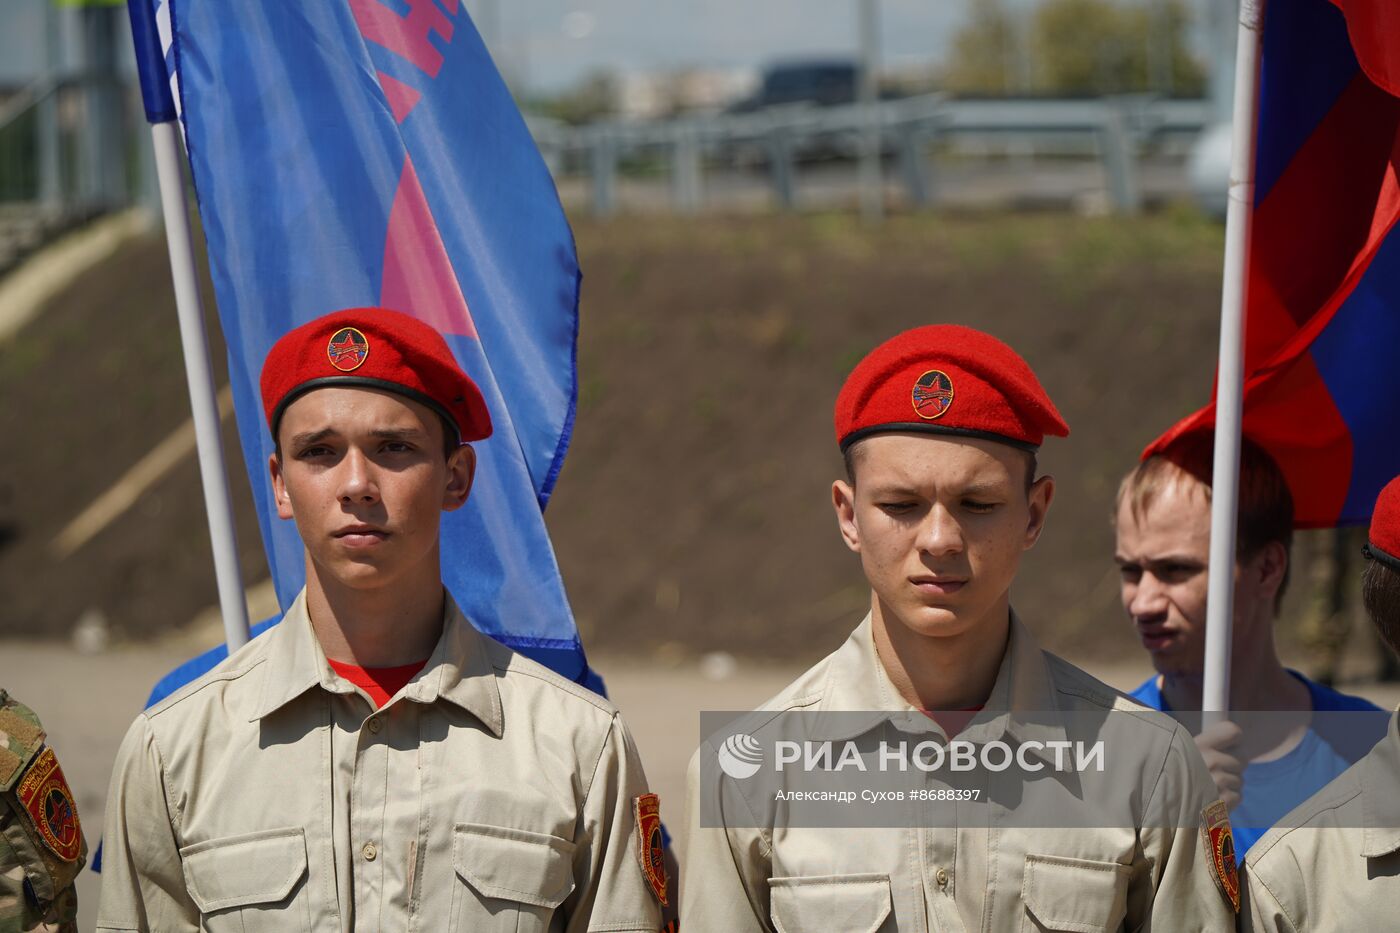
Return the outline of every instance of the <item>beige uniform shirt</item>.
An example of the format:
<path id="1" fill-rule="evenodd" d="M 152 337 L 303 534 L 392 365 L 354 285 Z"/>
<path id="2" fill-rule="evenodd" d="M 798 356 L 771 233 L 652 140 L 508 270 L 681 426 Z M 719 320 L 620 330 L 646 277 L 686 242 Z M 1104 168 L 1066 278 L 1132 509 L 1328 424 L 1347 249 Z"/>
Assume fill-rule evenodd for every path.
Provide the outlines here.
<path id="1" fill-rule="evenodd" d="M 1245 869 L 1246 897 L 1241 919 L 1241 930 L 1320 933 L 1392 930 L 1400 926 L 1400 735 L 1394 716 L 1387 736 L 1368 754 L 1285 817 L 1247 852 Z"/>
<path id="2" fill-rule="evenodd" d="M 1085 740 L 1083 723 L 1091 718 L 1108 737 L 1105 773 L 1084 772 L 1078 780 L 1026 780 L 1018 792 L 1033 811 L 1065 818 L 1055 825 L 1095 828 L 1054 829 L 1001 826 L 984 816 L 948 826 L 801 828 L 767 822 L 772 805 L 727 776 L 701 787 L 699 756 L 716 752 L 705 746 L 691 763 L 682 859 L 682 919 L 687 933 L 846 931 L 850 933 L 905 931 L 1169 931 L 1234 930 L 1234 908 L 1216 884 L 1199 830 L 1201 811 L 1216 799 L 1215 787 L 1188 734 L 1169 718 L 1146 710 L 1041 648 L 1013 615 L 1009 645 L 985 710 L 1041 711 L 1031 724 L 985 713 L 958 737 L 976 740 L 978 731 L 1004 729 L 1003 742 Z M 877 658 L 868 616 L 843 646 L 803 675 L 764 708 L 774 710 L 909 712 Z M 766 814 L 734 822 L 762 828 L 701 826 L 702 805 L 707 812 Z M 1074 726 L 1054 711 L 1078 712 Z M 928 803 L 932 807 L 966 807 L 970 804 Z"/>
<path id="3" fill-rule="evenodd" d="M 331 670 L 310 626 L 302 593 L 279 624 L 207 675 L 139 716 L 119 751 L 108 798 L 98 931 L 426 931 L 656 931 L 659 907 L 640 869 L 633 803 L 647 789 L 638 756 L 618 714 L 607 702 L 479 634 L 448 599 L 443 635 L 422 671 L 378 712 L 364 693 Z"/>

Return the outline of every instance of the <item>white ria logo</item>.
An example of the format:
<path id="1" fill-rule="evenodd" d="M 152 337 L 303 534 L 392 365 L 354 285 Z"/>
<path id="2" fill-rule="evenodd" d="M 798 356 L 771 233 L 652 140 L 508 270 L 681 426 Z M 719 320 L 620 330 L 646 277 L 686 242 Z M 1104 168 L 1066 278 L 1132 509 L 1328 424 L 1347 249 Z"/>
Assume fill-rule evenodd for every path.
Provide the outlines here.
<path id="1" fill-rule="evenodd" d="M 719 749 L 717 755 L 720 766 L 724 773 L 735 779 L 745 779 L 753 776 L 759 769 L 763 761 L 763 751 L 759 742 L 748 734 L 738 733 L 727 738 Z"/>

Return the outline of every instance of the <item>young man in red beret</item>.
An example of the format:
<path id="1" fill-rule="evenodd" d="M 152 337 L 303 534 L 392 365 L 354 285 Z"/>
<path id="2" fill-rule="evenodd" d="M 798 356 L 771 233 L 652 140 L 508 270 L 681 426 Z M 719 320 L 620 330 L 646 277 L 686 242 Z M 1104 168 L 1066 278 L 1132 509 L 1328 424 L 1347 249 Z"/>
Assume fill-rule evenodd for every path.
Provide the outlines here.
<path id="1" fill-rule="evenodd" d="M 1367 755 L 1287 815 L 1250 850 L 1246 860 L 1247 902 L 1241 917 L 1241 929 L 1258 933 L 1343 933 L 1362 930 L 1394 930 L 1400 916 L 1400 722 L 1393 714 L 1386 735 Z M 1368 561 L 1362 580 L 1363 603 L 1373 623 L 1392 650 L 1400 651 L 1400 476 L 1383 488 L 1374 509 L 1364 555 Z"/>
<path id="2" fill-rule="evenodd" d="M 928 326 L 899 335 L 873 351 L 851 372 L 836 402 L 836 436 L 846 462 L 846 478 L 833 482 L 832 499 L 843 542 L 858 555 L 871 590 L 870 611 L 846 642 L 744 723 L 755 732 L 703 745 L 692 765 L 682 860 L 683 916 L 690 931 L 901 930 L 1233 930 L 1238 884 L 1229 850 L 1229 825 L 1206 769 L 1187 734 L 1166 716 L 1146 711 L 1040 647 L 1010 607 L 1009 593 L 1021 559 L 1043 532 L 1054 491 L 1054 479 L 1036 475 L 1036 452 L 1046 434 L 1065 436 L 1067 427 L 1025 361 L 997 339 L 961 326 Z M 806 714 L 797 729 L 840 762 L 865 762 L 842 787 L 864 800 L 874 775 L 911 759 L 899 734 L 923 731 L 922 754 L 897 772 L 893 811 L 870 809 L 863 824 L 844 811 L 799 810 L 815 798 L 755 778 L 766 762 L 765 729 Z M 1068 763 L 1067 750 L 1091 747 L 1102 742 L 1102 766 Z M 979 750 L 981 768 L 957 772 L 955 747 Z"/>
<path id="3" fill-rule="evenodd" d="M 457 609 L 440 580 L 438 531 L 441 513 L 463 507 L 471 490 L 476 458 L 470 443 L 488 438 L 492 425 L 480 393 L 437 332 L 411 317 L 382 309 L 354 309 L 325 316 L 285 335 L 270 352 L 262 374 L 263 402 L 277 448 L 268 466 L 280 516 L 295 521 L 305 546 L 307 584 L 281 622 L 202 678 L 141 714 L 124 740 L 109 790 L 99 931 L 489 930 L 656 931 L 665 879 L 650 845 L 660 826 L 635 748 L 610 704 L 478 633 Z"/>

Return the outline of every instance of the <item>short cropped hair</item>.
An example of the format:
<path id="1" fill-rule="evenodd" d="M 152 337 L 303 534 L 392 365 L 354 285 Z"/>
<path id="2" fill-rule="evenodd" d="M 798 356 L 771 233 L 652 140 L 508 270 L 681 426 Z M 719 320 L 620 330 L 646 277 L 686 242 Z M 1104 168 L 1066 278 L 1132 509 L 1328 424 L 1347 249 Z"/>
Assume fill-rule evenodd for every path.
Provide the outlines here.
<path id="1" fill-rule="evenodd" d="M 1400 652 L 1400 573 L 1380 561 L 1372 559 L 1367 562 L 1362 575 L 1362 591 L 1363 603 L 1368 614 L 1381 636 L 1394 651 Z"/>
<path id="2" fill-rule="evenodd" d="M 1275 614 L 1280 609 L 1291 571 L 1294 512 L 1293 498 L 1285 477 L 1275 460 L 1259 445 L 1244 437 L 1241 448 L 1236 558 L 1242 561 L 1256 556 L 1270 543 L 1279 542 L 1287 554 L 1284 576 L 1275 599 Z M 1138 463 L 1121 481 L 1116 500 L 1115 519 L 1126 501 L 1134 518 L 1140 521 L 1157 495 L 1164 489 L 1188 476 L 1197 481 L 1207 503 L 1211 502 L 1214 455 L 1214 435 L 1209 431 L 1197 431 L 1184 436 L 1171 444 L 1169 448 Z"/>
<path id="3" fill-rule="evenodd" d="M 855 471 L 857 457 L 856 452 L 864 440 L 860 440 L 846 447 L 843 451 L 843 458 L 845 471 L 848 482 L 853 488 L 856 484 Z M 1038 471 L 1038 463 L 1036 451 L 1031 450 L 1023 450 L 1027 458 L 1026 487 L 1027 493 L 1035 482 Z"/>

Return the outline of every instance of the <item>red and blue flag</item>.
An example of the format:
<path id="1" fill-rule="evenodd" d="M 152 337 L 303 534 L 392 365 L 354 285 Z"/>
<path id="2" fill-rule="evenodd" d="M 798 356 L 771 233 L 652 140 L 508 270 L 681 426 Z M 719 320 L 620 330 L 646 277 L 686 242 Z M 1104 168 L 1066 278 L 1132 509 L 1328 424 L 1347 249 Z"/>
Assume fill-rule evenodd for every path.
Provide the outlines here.
<path id="1" fill-rule="evenodd" d="M 265 467 L 273 447 L 262 413 L 257 381 L 264 356 L 283 333 L 330 310 L 379 305 L 409 313 L 438 328 L 487 399 L 496 432 L 477 446 L 478 473 L 468 506 L 443 518 L 443 580 L 467 616 L 486 633 L 581 682 L 589 673 L 542 516 L 569 443 L 575 408 L 577 315 L 580 276 L 574 242 L 551 176 L 486 48 L 459 0 L 238 0 L 133 0 L 153 3 L 163 56 L 184 131 L 228 356 L 239 431 L 279 602 L 286 608 L 304 583 L 304 552 L 294 526 L 277 518 Z"/>
<path id="2" fill-rule="evenodd" d="M 1400 231 L 1394 230 L 1400 212 L 1400 8 L 1390 0 L 1269 0 L 1264 20 L 1254 206 L 1245 338 L 1244 434 L 1268 450 L 1280 464 L 1295 498 L 1296 524 L 1304 528 L 1366 523 L 1381 487 L 1400 471 Z M 1144 456 L 1164 449 L 1180 434 L 1214 426 L 1214 404 L 1184 419 L 1146 449 Z"/>

